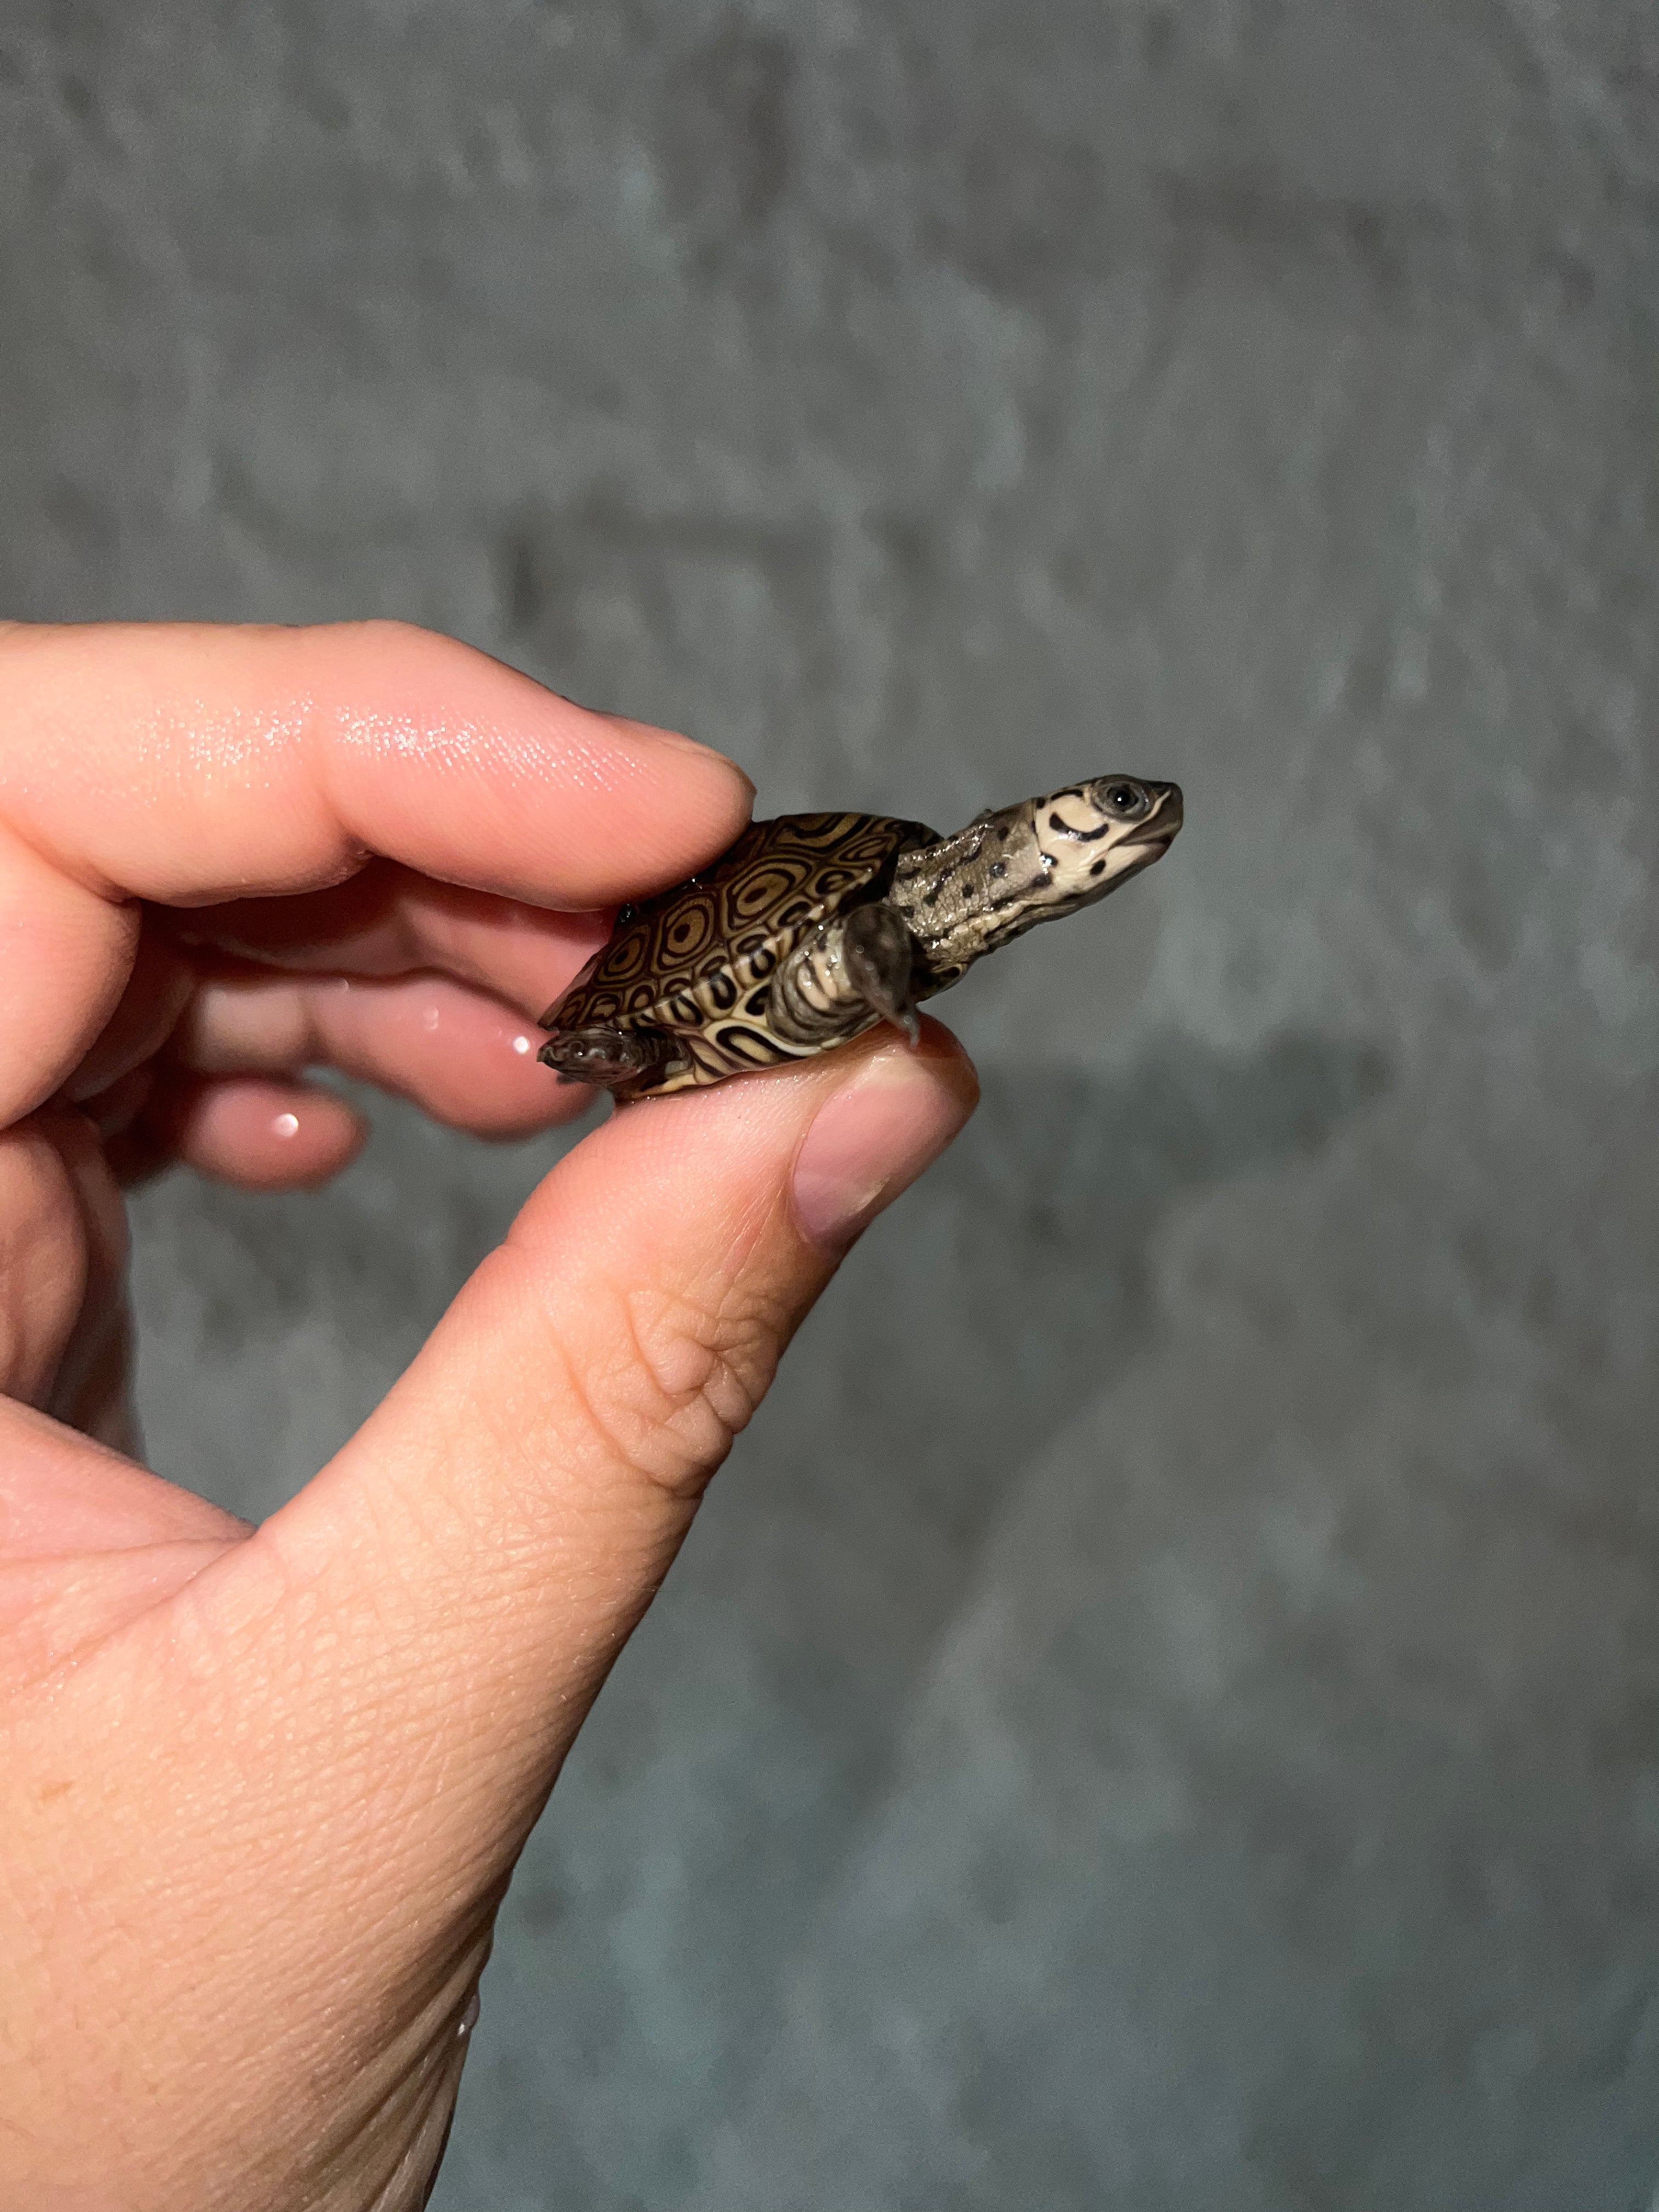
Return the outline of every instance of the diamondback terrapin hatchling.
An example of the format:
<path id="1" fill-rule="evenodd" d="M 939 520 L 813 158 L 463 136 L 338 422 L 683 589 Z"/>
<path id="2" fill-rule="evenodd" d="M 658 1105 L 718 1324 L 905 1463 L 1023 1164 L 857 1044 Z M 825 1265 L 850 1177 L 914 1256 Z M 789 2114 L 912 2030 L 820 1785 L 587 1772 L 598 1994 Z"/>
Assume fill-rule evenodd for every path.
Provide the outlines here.
<path id="1" fill-rule="evenodd" d="M 1182 825 L 1182 794 L 1173 783 L 1110 775 L 982 815 L 949 838 L 919 823 L 849 811 L 794 815 L 753 823 L 724 855 L 685 883 L 619 913 L 611 938 L 540 1023 L 553 1033 L 538 1056 L 568 1080 L 607 1087 L 622 1101 L 708 1085 L 833 1048 L 885 1019 L 916 1040 L 916 1004 L 953 985 L 974 962 L 1035 926 L 1093 902 L 1161 857 Z"/>

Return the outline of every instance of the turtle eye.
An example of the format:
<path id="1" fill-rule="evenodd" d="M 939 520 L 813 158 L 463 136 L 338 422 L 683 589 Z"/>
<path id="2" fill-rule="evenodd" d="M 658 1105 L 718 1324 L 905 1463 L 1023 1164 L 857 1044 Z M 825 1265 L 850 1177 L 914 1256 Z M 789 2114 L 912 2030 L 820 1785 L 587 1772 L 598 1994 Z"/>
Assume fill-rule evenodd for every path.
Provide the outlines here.
<path id="1" fill-rule="evenodd" d="M 1101 794 L 1101 803 L 1104 811 L 1121 820 L 1133 821 L 1146 813 L 1151 802 L 1145 788 L 1137 783 L 1120 779 L 1106 784 Z"/>

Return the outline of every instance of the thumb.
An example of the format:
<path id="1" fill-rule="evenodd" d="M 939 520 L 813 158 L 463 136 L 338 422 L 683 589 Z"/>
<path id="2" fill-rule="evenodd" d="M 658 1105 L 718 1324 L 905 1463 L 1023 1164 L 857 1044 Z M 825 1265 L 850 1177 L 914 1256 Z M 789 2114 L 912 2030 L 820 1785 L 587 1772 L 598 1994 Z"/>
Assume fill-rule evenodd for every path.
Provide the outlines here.
<path id="1" fill-rule="evenodd" d="M 937 1155 L 971 1113 L 978 1092 L 971 1066 L 946 1031 L 929 1023 L 920 1052 L 876 1037 L 812 1064 L 620 1110 L 552 1170 L 376 1414 L 305 1492 L 192 1587 L 192 1603 L 239 1677 L 247 1669 L 283 1704 L 269 1732 L 306 1773 L 307 1882 L 345 1877 L 360 1897 L 374 1850 L 412 1924 L 465 1887 L 503 1881 L 612 1659 L 666 1573 L 707 1483 L 768 1389 L 781 1352 L 858 1231 Z M 389 1866 L 365 1820 L 390 1801 L 400 1807 L 400 1849 Z"/>
<path id="2" fill-rule="evenodd" d="M 592 1133 L 547 1177 L 385 1404 L 324 1474 L 256 1538 L 280 1564 L 284 1604 L 333 1623 L 342 1665 L 367 1671 L 362 1688 L 465 1764 L 513 1769 L 533 1746 L 526 1810 L 567 1745 L 611 1661 L 664 1577 L 708 1482 L 769 1388 L 781 1352 L 858 1232 L 940 1152 L 972 1111 L 978 1091 L 970 1065 L 949 1035 L 931 1023 L 920 1053 L 876 1040 L 807 1066 L 623 1109 Z"/>

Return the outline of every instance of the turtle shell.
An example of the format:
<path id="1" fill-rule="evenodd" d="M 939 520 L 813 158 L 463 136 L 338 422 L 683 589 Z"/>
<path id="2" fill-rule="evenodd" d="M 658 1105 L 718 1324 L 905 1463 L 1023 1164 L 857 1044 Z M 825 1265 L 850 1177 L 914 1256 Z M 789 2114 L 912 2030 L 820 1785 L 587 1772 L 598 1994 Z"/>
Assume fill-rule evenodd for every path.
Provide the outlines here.
<path id="1" fill-rule="evenodd" d="M 666 1031 L 674 1036 L 684 1064 L 643 1077 L 639 1091 L 674 1089 L 802 1056 L 811 1048 L 783 1041 L 772 1031 L 767 1012 L 771 976 L 804 935 L 843 908 L 885 895 L 901 854 L 918 844 L 937 842 L 937 833 L 919 823 L 861 813 L 836 812 L 787 816 L 754 823 L 720 858 L 693 878 L 619 914 L 612 937 L 544 1020 L 542 1026 L 566 1032 L 593 1026 Z"/>

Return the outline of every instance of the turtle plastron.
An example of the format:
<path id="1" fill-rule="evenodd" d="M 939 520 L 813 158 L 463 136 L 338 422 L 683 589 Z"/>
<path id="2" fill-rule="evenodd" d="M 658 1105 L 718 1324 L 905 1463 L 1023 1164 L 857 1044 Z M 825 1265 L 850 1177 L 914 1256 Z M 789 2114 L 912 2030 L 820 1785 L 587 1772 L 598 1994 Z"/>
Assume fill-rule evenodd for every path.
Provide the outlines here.
<path id="1" fill-rule="evenodd" d="M 770 989 L 769 1009 L 771 1027 L 782 1038 L 814 1047 L 848 1040 L 882 1019 L 891 1023 L 915 1045 L 919 1039 L 919 1019 L 912 997 L 915 942 L 900 910 L 886 900 L 874 900 L 821 924 L 781 964 Z"/>

